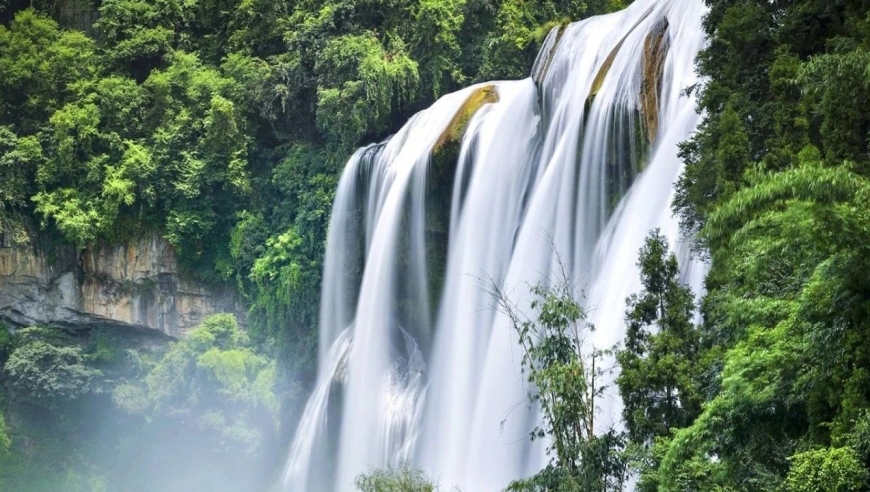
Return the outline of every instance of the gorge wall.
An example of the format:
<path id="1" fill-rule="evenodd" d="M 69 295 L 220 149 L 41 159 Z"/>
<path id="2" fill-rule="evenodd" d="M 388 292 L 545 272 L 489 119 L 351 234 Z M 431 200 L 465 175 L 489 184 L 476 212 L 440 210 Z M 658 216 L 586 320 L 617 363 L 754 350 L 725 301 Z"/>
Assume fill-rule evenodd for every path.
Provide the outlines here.
<path id="1" fill-rule="evenodd" d="M 242 313 L 242 308 L 231 289 L 210 287 L 191 279 L 180 271 L 174 249 L 166 240 L 156 234 L 148 234 L 122 244 L 81 249 L 70 246 L 46 246 L 44 242 L 15 240 L 7 230 L 0 238 L 0 319 L 12 326 L 50 325 L 74 330 L 95 328 L 122 329 L 150 332 L 178 338 L 201 322 L 204 317 L 219 312 Z"/>

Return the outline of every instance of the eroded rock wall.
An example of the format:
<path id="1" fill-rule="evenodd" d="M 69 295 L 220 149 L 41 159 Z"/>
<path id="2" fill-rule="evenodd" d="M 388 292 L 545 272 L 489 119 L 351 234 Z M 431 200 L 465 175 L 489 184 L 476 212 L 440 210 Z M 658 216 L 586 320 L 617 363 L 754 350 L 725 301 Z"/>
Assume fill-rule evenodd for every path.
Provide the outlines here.
<path id="1" fill-rule="evenodd" d="M 179 337 L 201 322 L 204 317 L 219 312 L 241 313 L 242 309 L 230 289 L 209 287 L 181 275 L 173 247 L 156 233 L 119 245 L 80 249 L 67 246 L 44 248 L 35 241 L 22 245 L 0 238 L 0 319 L 15 326 L 50 325 L 74 329 L 86 329 L 97 327 L 155 331 L 171 337 Z"/>

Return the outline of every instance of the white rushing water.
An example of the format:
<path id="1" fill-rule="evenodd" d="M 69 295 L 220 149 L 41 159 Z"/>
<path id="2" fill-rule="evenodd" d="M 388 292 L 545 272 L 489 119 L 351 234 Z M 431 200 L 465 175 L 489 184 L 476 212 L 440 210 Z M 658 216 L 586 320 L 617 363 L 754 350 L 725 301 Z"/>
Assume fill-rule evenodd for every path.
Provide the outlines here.
<path id="1" fill-rule="evenodd" d="M 550 33 L 529 80 L 481 84 L 446 96 L 418 114 L 387 142 L 359 150 L 346 165 L 334 204 L 327 247 L 321 310 L 319 382 L 304 411 L 282 480 L 286 492 L 349 491 L 359 473 L 408 460 L 445 486 L 456 485 L 467 491 L 500 491 L 513 479 L 532 474 L 544 466 L 543 444 L 527 438 L 539 417 L 526 401 L 516 337 L 504 315 L 494 310 L 486 282 L 507 286 L 518 306 L 527 305 L 529 284 L 552 282 L 559 262 L 586 292 L 590 320 L 597 328 L 590 342 L 597 348 L 607 348 L 623 339 L 625 298 L 640 288 L 636 256 L 648 232 L 659 227 L 680 254 L 685 280 L 698 290 L 704 267 L 689 260 L 670 209 L 674 183 L 682 167 L 676 148 L 698 125 L 695 100 L 684 90 L 695 83 L 694 58 L 703 45 L 701 0 L 637 0 L 624 11 L 571 24 L 561 32 Z M 445 132 L 453 133 L 458 114 L 470 113 L 468 103 L 483 93 L 498 95 L 473 113 L 457 151 L 441 145 Z M 600 405 L 599 429 L 618 424 L 620 405 L 612 390 Z"/>

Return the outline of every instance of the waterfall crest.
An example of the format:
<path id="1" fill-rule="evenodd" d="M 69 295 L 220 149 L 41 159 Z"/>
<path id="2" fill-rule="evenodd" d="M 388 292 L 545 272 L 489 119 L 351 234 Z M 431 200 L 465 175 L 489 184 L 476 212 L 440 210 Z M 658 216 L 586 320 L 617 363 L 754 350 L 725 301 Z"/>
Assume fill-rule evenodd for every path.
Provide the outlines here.
<path id="1" fill-rule="evenodd" d="M 658 226 L 680 254 L 685 280 L 699 290 L 704 267 L 689 258 L 669 206 L 681 165 L 676 148 L 698 124 L 694 98 L 684 91 L 697 82 L 693 62 L 703 43 L 701 0 L 638 0 L 623 11 L 578 22 L 550 32 L 529 79 L 479 84 L 448 95 L 418 114 L 386 142 L 361 149 L 350 158 L 338 187 L 329 230 L 321 307 L 319 379 L 299 425 L 282 481 L 286 491 L 352 491 L 355 477 L 370 469 L 409 460 L 445 486 L 457 485 L 468 491 L 501 490 L 513 479 L 533 474 L 545 465 L 544 443 L 527 438 L 539 416 L 526 402 L 517 344 L 508 320 L 495 310 L 485 284 L 494 281 L 510 289 L 518 306 L 528 304 L 528 285 L 552 280 L 558 261 L 586 291 L 590 320 L 597 328 L 590 343 L 604 349 L 623 339 L 624 298 L 641 287 L 635 259 L 647 233 Z M 602 402 L 600 423 L 618 425 L 620 403 L 614 393 Z"/>

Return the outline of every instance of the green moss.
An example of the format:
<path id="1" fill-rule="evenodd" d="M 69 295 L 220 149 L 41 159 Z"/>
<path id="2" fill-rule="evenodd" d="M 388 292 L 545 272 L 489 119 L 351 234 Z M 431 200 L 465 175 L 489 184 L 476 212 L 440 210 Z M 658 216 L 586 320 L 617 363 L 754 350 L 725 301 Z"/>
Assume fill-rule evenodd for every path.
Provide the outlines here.
<path id="1" fill-rule="evenodd" d="M 461 141 L 470 120 L 479 109 L 486 104 L 497 102 L 499 97 L 495 85 L 484 85 L 472 91 L 439 138 L 433 148 L 433 154 L 438 154 L 444 145 L 449 142 L 457 142 Z"/>

